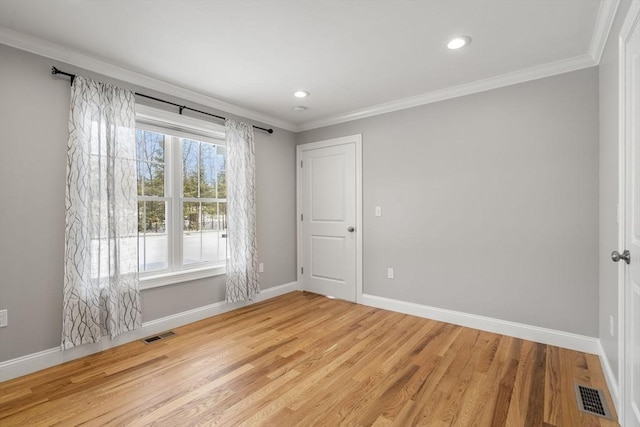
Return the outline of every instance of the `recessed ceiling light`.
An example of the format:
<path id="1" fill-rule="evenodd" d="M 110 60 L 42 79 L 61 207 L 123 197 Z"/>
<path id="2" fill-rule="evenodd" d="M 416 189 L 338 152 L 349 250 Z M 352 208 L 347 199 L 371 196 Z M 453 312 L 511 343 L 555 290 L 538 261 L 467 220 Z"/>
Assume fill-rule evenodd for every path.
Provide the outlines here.
<path id="1" fill-rule="evenodd" d="M 294 92 L 294 96 L 298 98 L 305 98 L 309 96 L 311 94 L 307 91 L 301 90 L 297 90 L 299 91 Z"/>
<path id="2" fill-rule="evenodd" d="M 303 111 L 307 110 L 307 107 L 305 106 L 294 106 L 292 109 L 295 111 Z"/>
<path id="3" fill-rule="evenodd" d="M 471 42 L 471 38 L 467 36 L 460 36 L 452 39 L 447 43 L 447 47 L 452 50 L 459 49 L 470 44 Z"/>

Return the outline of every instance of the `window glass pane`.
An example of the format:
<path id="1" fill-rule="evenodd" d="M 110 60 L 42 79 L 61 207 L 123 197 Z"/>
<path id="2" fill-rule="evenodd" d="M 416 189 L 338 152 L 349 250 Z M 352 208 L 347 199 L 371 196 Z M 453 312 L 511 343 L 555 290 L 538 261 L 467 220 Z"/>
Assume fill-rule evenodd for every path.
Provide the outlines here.
<path id="1" fill-rule="evenodd" d="M 140 234 L 144 232 L 145 226 L 144 227 L 145 221 L 145 206 L 143 201 L 139 201 L 138 204 L 138 233 Z"/>
<path id="2" fill-rule="evenodd" d="M 201 225 L 202 230 L 216 230 L 216 223 L 218 216 L 217 207 L 217 203 L 202 203 L 202 212 L 201 221 L 202 227 Z"/>
<path id="3" fill-rule="evenodd" d="M 196 202 L 185 202 L 183 205 L 183 219 L 184 223 L 183 230 L 183 263 L 184 265 L 201 262 L 202 258 L 201 225 L 200 203 Z"/>
<path id="4" fill-rule="evenodd" d="M 226 147 L 221 145 L 217 145 L 219 146 L 216 146 L 216 168 L 219 170 L 226 170 L 226 164 L 225 166 L 226 158 Z"/>
<path id="5" fill-rule="evenodd" d="M 184 231 L 200 231 L 200 223 L 199 202 L 183 202 L 184 224 Z"/>
<path id="6" fill-rule="evenodd" d="M 146 131 L 138 129 L 136 132 L 136 153 L 137 157 L 138 195 L 153 196 L 164 197 L 165 193 L 164 171 L 165 153 L 165 135 L 160 133 Z"/>
<path id="7" fill-rule="evenodd" d="M 166 216 L 165 201 L 146 201 L 146 217 L 145 230 L 148 234 L 150 232 L 157 233 L 166 233 Z"/>
<path id="8" fill-rule="evenodd" d="M 168 238 L 166 226 L 166 201 L 147 201 L 145 202 L 139 202 L 138 216 L 139 220 L 138 226 L 139 234 L 139 271 L 149 271 L 166 269 L 168 266 Z"/>
<path id="9" fill-rule="evenodd" d="M 183 167 L 183 193 L 184 197 L 198 197 L 199 195 L 198 181 L 199 171 L 199 142 L 187 139 L 182 139 Z"/>
<path id="10" fill-rule="evenodd" d="M 216 146 L 208 143 L 201 143 L 200 146 L 201 153 L 200 160 L 200 197 L 203 197 L 216 198 Z"/>
<path id="11" fill-rule="evenodd" d="M 217 261 L 225 261 L 227 258 L 227 232 L 226 209 L 226 202 L 219 202 L 218 205 L 218 217 L 217 224 L 219 232 L 218 235 L 218 257 Z"/>
<path id="12" fill-rule="evenodd" d="M 138 194 L 139 196 L 143 195 L 144 170 L 144 168 L 142 164 L 144 162 L 137 162 L 137 184 Z"/>
<path id="13" fill-rule="evenodd" d="M 226 172 L 224 171 L 218 171 L 218 172 L 217 182 L 218 198 L 222 199 L 226 199 L 227 195 L 227 189 L 226 191 L 227 186 L 226 181 Z"/>
<path id="14" fill-rule="evenodd" d="M 148 196 L 155 196 L 164 197 L 165 193 L 164 186 L 164 164 L 159 164 L 147 162 L 139 162 L 139 167 L 142 171 L 137 172 L 143 176 L 143 195 Z"/>
<path id="15" fill-rule="evenodd" d="M 227 203 L 225 202 L 221 202 L 219 203 L 218 204 L 218 224 L 219 230 L 226 232 L 227 227 L 226 212 Z"/>
<path id="16" fill-rule="evenodd" d="M 218 252 L 217 248 L 218 244 L 218 236 L 219 232 L 216 230 L 218 214 L 217 203 L 202 203 L 202 218 L 201 222 L 202 226 L 202 255 L 203 261 L 207 261 L 210 262 L 218 260 Z"/>
<path id="17" fill-rule="evenodd" d="M 227 204 L 221 201 L 218 205 L 218 225 L 219 229 L 218 236 L 218 257 L 217 261 L 226 261 L 227 257 Z"/>
<path id="18" fill-rule="evenodd" d="M 165 135 L 159 133 L 141 130 L 137 130 L 136 134 L 137 152 L 138 160 L 152 162 L 165 163 Z"/>
<path id="19" fill-rule="evenodd" d="M 140 160 L 144 159 L 144 148 L 143 150 L 144 144 L 143 145 L 144 139 L 144 131 L 137 128 L 136 133 L 136 150 L 137 159 Z"/>
<path id="20" fill-rule="evenodd" d="M 217 197 L 223 199 L 227 197 L 226 190 L 226 146 L 216 146 L 216 160 L 217 182 Z"/>
<path id="21" fill-rule="evenodd" d="M 140 272 L 145 271 L 144 261 L 145 257 L 145 232 L 144 234 L 145 214 L 144 210 L 145 208 L 145 203 L 140 201 L 138 203 L 138 264 Z"/>

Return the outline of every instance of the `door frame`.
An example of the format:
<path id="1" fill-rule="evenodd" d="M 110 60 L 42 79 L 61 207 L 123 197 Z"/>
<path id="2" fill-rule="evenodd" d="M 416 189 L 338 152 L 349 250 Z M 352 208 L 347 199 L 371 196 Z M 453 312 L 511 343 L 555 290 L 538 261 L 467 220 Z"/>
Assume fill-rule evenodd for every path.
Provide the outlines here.
<path id="1" fill-rule="evenodd" d="M 626 189 L 627 177 L 632 171 L 627 170 L 627 155 L 629 142 L 627 138 L 627 128 L 631 125 L 627 120 L 628 115 L 627 106 L 627 95 L 630 88 L 630 83 L 627 79 L 627 45 L 635 27 L 640 25 L 640 1 L 633 1 L 627 14 L 620 31 L 618 52 L 619 56 L 619 108 L 618 113 L 619 117 L 618 124 L 619 155 L 618 210 L 618 250 L 624 250 L 627 244 L 626 239 L 627 232 L 626 227 L 627 202 L 626 195 Z M 628 385 L 626 380 L 628 365 L 626 344 L 630 328 L 630 312 L 627 308 L 626 293 L 626 278 L 629 273 L 625 263 L 620 262 L 618 268 L 618 395 L 619 399 L 618 418 L 622 426 L 627 419 L 631 409 L 628 405 Z"/>
<path id="2" fill-rule="evenodd" d="M 302 208 L 302 169 L 301 164 L 303 151 L 355 143 L 355 152 L 356 210 L 355 217 L 356 239 L 356 303 L 362 304 L 363 296 L 363 230 L 362 207 L 362 133 L 348 136 L 308 143 L 301 144 L 296 147 L 296 204 L 297 226 L 297 273 L 298 289 L 303 290 L 304 277 L 301 270 L 303 262 L 303 234 L 302 230 L 303 224 L 301 220 Z"/>

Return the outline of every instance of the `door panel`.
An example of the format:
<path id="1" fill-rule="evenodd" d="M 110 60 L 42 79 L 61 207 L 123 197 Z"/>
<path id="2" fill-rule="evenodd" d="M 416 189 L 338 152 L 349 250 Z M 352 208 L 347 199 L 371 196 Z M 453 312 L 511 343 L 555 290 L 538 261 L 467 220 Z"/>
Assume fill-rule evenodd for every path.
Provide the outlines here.
<path id="1" fill-rule="evenodd" d="M 312 155 L 309 153 L 308 157 L 311 185 L 311 221 L 321 221 L 328 222 L 332 221 L 345 222 L 345 187 L 345 153 L 338 153 L 324 156 L 317 152 Z"/>
<path id="2" fill-rule="evenodd" d="M 624 236 L 626 247 L 631 253 L 631 262 L 625 268 L 624 292 L 626 305 L 625 310 L 625 352 L 626 390 L 624 394 L 625 398 L 625 425 L 640 427 L 640 24 L 638 20 L 640 15 L 637 15 L 635 25 L 627 42 L 625 60 L 625 79 L 629 89 L 625 102 L 625 143 L 626 147 L 625 184 L 626 191 L 625 198 L 625 231 Z"/>
<path id="3" fill-rule="evenodd" d="M 357 210 L 356 171 L 356 143 L 351 141 L 333 144 L 327 141 L 328 145 L 317 143 L 301 146 L 301 172 L 300 176 L 301 226 L 302 265 L 304 272 L 301 277 L 303 289 L 308 291 L 356 302 L 356 262 L 357 258 L 356 229 Z M 354 231 L 350 232 L 349 227 L 353 227 Z"/>
<path id="4" fill-rule="evenodd" d="M 321 278 L 344 282 L 346 279 L 346 267 L 343 260 L 347 258 L 345 238 L 328 236 L 311 236 L 311 269 L 310 273 L 313 278 Z"/>

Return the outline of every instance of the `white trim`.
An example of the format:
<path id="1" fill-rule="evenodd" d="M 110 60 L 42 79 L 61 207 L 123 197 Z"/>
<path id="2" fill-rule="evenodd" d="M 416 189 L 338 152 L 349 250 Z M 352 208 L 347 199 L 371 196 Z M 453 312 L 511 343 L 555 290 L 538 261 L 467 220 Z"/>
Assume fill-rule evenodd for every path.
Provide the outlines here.
<path id="1" fill-rule="evenodd" d="M 302 150 L 299 144 L 296 148 L 296 244 L 297 242 L 296 259 L 297 282 L 299 285 L 299 290 L 303 291 L 303 279 L 304 279 L 302 271 L 303 266 L 302 241 L 302 231 L 303 231 L 301 218 L 303 207 L 302 196 Z"/>
<path id="2" fill-rule="evenodd" d="M 369 306 L 403 313 L 425 318 L 449 323 L 490 332 L 569 349 L 594 354 L 599 354 L 599 340 L 596 338 L 530 325 L 445 309 L 408 302 L 366 294 L 363 297 L 363 304 Z"/>
<path id="3" fill-rule="evenodd" d="M 616 378 L 603 347 L 601 342 L 599 339 L 598 344 L 599 349 L 598 353 L 599 357 L 603 370 L 606 382 L 617 413 L 620 414 L 619 386 Z"/>
<path id="4" fill-rule="evenodd" d="M 619 175 L 618 214 L 618 248 L 626 249 L 626 215 L 627 209 L 626 205 L 627 141 L 626 135 L 627 129 L 627 99 L 628 91 L 626 53 L 626 47 L 634 27 L 640 24 L 640 1 L 633 0 L 621 27 L 618 38 L 619 89 L 618 98 L 619 102 L 618 109 L 618 142 Z M 627 315 L 625 276 L 627 270 L 625 264 L 619 262 L 618 271 L 618 379 L 619 399 L 618 418 L 623 426 L 629 416 L 627 412 L 632 410 L 628 401 L 627 365 L 625 340 L 628 333 Z"/>
<path id="5" fill-rule="evenodd" d="M 415 96 L 376 105 L 370 107 L 301 124 L 296 127 L 297 132 L 304 131 L 369 117 L 428 104 L 503 87 L 590 67 L 598 65 L 596 61 L 588 54 L 562 60 L 496 76 Z"/>
<path id="6" fill-rule="evenodd" d="M 618 169 L 619 173 L 618 182 L 618 248 L 625 247 L 625 192 L 626 188 L 625 175 L 626 164 L 625 157 L 626 142 L 625 135 L 626 88 L 625 45 L 621 30 L 618 41 L 619 67 L 618 72 L 619 76 L 618 111 Z M 626 366 L 625 353 L 625 335 L 626 331 L 625 322 L 625 286 L 624 267 L 623 263 L 618 263 L 618 368 L 618 394 L 620 401 L 620 406 L 617 411 L 618 419 L 623 422 L 626 418 L 625 409 L 625 379 L 624 375 Z"/>
<path id="7" fill-rule="evenodd" d="M 133 84 L 148 88 L 260 122 L 294 132 L 299 132 L 414 107 L 533 80 L 598 65 L 598 61 L 593 58 L 592 51 L 601 54 L 594 46 L 603 46 L 611 26 L 608 22 L 609 15 L 614 14 L 619 0 L 604 0 L 599 11 L 597 23 L 591 43 L 590 53 L 484 79 L 385 103 L 296 125 L 287 121 L 226 102 L 207 95 L 118 66 L 41 39 L 26 35 L 0 26 L 0 43 L 82 68 Z"/>
<path id="8" fill-rule="evenodd" d="M 125 68 L 76 51 L 51 42 L 21 33 L 4 27 L 0 27 L 0 43 L 97 73 L 132 84 L 171 95 L 193 102 L 259 122 L 291 131 L 295 131 L 295 126 L 291 123 L 278 118 L 233 104 L 202 93 Z"/>
<path id="9" fill-rule="evenodd" d="M 217 124 L 212 122 L 178 114 L 179 113 L 159 109 L 140 104 L 136 104 L 135 111 L 136 122 L 158 126 L 164 129 L 187 131 L 192 132 L 197 135 L 201 135 L 216 139 L 218 144 L 224 145 L 226 132 L 224 125 Z"/>
<path id="10" fill-rule="evenodd" d="M 356 303 L 361 304 L 363 303 L 363 236 L 364 232 L 363 213 L 363 205 L 362 201 L 363 197 L 362 189 L 363 183 L 362 170 L 362 134 L 356 135 L 356 228 L 356 245 L 357 249 L 356 256 Z"/>
<path id="11" fill-rule="evenodd" d="M 597 17 L 589 48 L 589 55 L 593 58 L 595 62 L 599 64 L 616 15 L 617 10 L 619 6 L 620 0 L 601 0 Z"/>
<path id="12" fill-rule="evenodd" d="M 219 302 L 162 318 L 143 323 L 142 328 L 122 335 L 112 340 L 105 338 L 99 343 L 84 345 L 63 351 L 59 348 L 54 348 L 27 355 L 0 363 L 0 382 L 5 381 L 102 351 L 155 334 L 249 305 L 298 290 L 297 281 L 265 289 L 258 294 L 254 301 L 233 303 Z"/>
<path id="13" fill-rule="evenodd" d="M 198 92 L 127 69 L 50 42 L 14 31 L 0 26 L 0 43 L 89 70 L 113 78 L 171 95 L 263 123 L 294 132 L 300 132 L 423 105 L 480 92 L 577 70 L 597 65 L 598 61 L 593 58 L 592 51 L 601 54 L 595 47 L 603 46 L 611 26 L 608 20 L 617 7 L 619 0 L 603 0 L 599 13 L 591 44 L 590 53 L 528 68 L 411 97 L 380 104 L 346 113 L 319 119 L 296 125 L 290 122 L 268 115 L 232 104 Z"/>
<path id="14" fill-rule="evenodd" d="M 356 168 L 355 172 L 356 176 L 356 290 L 356 303 L 363 304 L 363 237 L 362 186 L 362 133 L 348 136 L 335 138 L 327 140 L 301 144 L 296 147 L 296 188 L 297 202 L 296 206 L 297 224 L 297 279 L 300 286 L 300 290 L 303 290 L 303 275 L 300 270 L 303 266 L 303 240 L 301 215 L 303 211 L 302 202 L 302 171 L 301 164 L 303 151 L 340 145 L 350 143 L 355 143 Z"/>
<path id="15" fill-rule="evenodd" d="M 171 271 L 158 274 L 153 274 L 153 272 L 145 273 L 140 273 L 139 278 L 139 289 L 143 290 L 181 283 L 211 277 L 218 276 L 226 274 L 226 265 L 224 264 L 218 266 Z"/>

